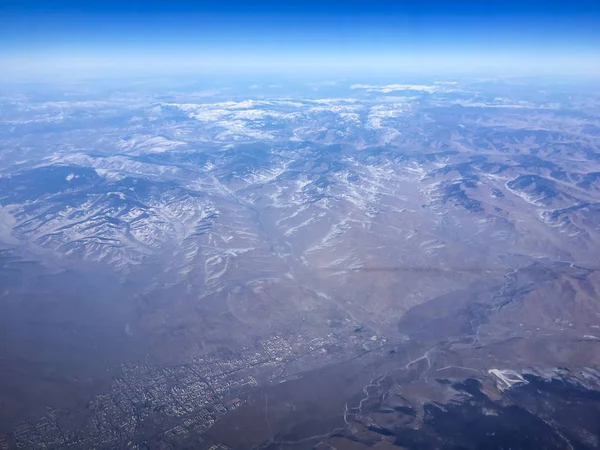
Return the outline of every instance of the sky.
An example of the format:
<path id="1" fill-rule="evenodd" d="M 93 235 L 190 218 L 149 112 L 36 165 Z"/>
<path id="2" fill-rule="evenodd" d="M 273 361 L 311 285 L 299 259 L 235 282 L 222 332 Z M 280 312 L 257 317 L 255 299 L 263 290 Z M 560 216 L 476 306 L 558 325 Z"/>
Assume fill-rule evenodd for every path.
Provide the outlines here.
<path id="1" fill-rule="evenodd" d="M 317 73 L 330 74 L 452 71 L 499 72 L 521 74 L 600 73 L 600 0 L 541 1 L 491 0 L 444 1 L 438 0 L 385 2 L 378 0 L 233 1 L 71 0 L 0 0 L 0 60 L 6 73 L 35 75 L 53 72 L 57 74 L 152 73 L 186 72 L 211 73 Z"/>

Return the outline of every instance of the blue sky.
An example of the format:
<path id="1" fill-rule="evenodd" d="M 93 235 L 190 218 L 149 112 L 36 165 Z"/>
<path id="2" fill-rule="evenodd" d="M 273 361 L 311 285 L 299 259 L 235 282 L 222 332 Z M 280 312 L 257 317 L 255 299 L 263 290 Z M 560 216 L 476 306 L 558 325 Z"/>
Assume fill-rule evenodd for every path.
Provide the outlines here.
<path id="1" fill-rule="evenodd" d="M 173 0 L 169 1 L 113 0 L 1 0 L 0 5 L 0 55 L 11 70 L 37 72 L 43 67 L 57 70 L 122 71 L 133 70 L 166 71 L 168 66 L 182 70 L 215 71 L 328 71 L 333 72 L 414 70 L 479 69 L 533 72 L 579 71 L 585 73 L 597 71 L 600 52 L 600 1 L 589 0 L 532 2 L 528 1 L 377 1 L 228 1 L 212 2 Z"/>
<path id="2" fill-rule="evenodd" d="M 257 13 L 264 14 L 279 13 L 336 14 L 345 13 L 359 13 L 363 14 L 378 13 L 422 14 L 426 15 L 435 14 L 449 15 L 458 14 L 498 13 L 511 15 L 525 13 L 537 14 L 544 13 L 565 15 L 598 13 L 598 3 L 593 0 L 576 0 L 568 1 L 550 0 L 544 1 L 518 0 L 492 0 L 485 2 L 478 0 L 447 1 L 439 0 L 423 0 L 418 2 L 403 0 L 394 1 L 374 0 L 369 1 L 357 0 L 331 0 L 326 2 L 321 0 L 290 0 L 286 1 L 266 0 L 245 1 L 239 0 L 220 1 L 182 0 L 158 1 L 146 0 L 4 0 L 0 4 L 0 11 L 11 13 L 51 12 L 65 14 L 87 12 L 117 14 L 129 12 L 146 14 L 185 13 L 207 13 L 240 14 Z"/>

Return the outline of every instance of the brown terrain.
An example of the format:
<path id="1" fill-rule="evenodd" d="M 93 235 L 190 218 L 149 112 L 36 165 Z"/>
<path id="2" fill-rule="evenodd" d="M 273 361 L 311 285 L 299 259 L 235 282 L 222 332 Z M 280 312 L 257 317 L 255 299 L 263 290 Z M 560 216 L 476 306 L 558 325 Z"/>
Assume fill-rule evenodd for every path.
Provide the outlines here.
<path id="1" fill-rule="evenodd" d="M 187 103 L 185 92 L 132 105 L 129 98 L 110 97 L 106 103 L 17 101 L 17 94 L 3 96 L 0 167 L 0 321 L 0 448 L 262 449 L 519 448 L 597 448 L 600 444 L 599 413 L 600 293 L 600 139 L 599 94 L 578 85 L 536 89 L 529 85 L 482 81 L 433 86 L 433 92 L 345 92 L 346 97 L 266 98 L 217 98 L 201 103 Z M 60 122 L 44 128 L 60 112 Z"/>

